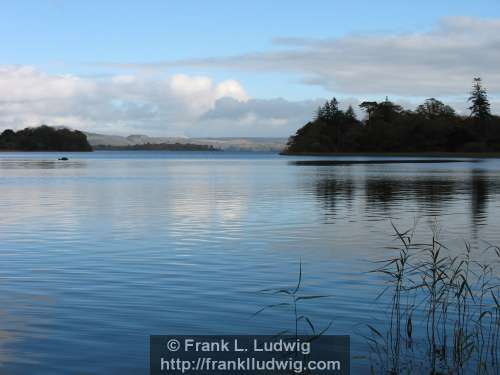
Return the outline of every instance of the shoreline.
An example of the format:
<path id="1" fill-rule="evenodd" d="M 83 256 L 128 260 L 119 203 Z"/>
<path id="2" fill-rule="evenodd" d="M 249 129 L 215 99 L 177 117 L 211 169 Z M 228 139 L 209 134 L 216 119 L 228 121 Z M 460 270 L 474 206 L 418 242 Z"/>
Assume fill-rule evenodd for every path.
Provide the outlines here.
<path id="1" fill-rule="evenodd" d="M 0 150 L 0 153 L 4 152 L 8 153 L 6 152 L 93 152 L 96 150 Z"/>
<path id="2" fill-rule="evenodd" d="M 56 153 L 54 152 L 69 153 L 90 153 L 96 151 L 94 150 L 1 150 L 0 148 L 0 153 L 5 153 L 24 152 L 31 152 L 38 153 L 47 152 L 51 152 Z"/>
<path id="3" fill-rule="evenodd" d="M 302 153 L 280 152 L 279 154 L 283 156 L 319 156 L 317 157 L 326 156 L 361 156 L 384 157 L 390 157 L 394 156 L 405 157 L 451 157 L 474 158 L 500 158 L 500 152 L 486 152 L 482 153 L 478 152 L 469 152 L 471 153 L 463 152 L 362 152 L 340 153 L 310 153 L 306 152 Z"/>

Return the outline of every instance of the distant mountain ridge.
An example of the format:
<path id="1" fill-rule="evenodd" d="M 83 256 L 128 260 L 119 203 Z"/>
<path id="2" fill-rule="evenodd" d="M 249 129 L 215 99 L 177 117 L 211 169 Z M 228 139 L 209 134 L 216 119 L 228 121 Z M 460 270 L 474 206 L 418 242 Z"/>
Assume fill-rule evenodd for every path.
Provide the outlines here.
<path id="1" fill-rule="evenodd" d="M 191 144 L 212 146 L 221 150 L 234 151 L 274 152 L 281 152 L 285 147 L 288 139 L 284 138 L 239 137 L 203 138 L 171 137 L 151 137 L 146 135 L 136 134 L 127 136 L 109 135 L 95 133 L 85 132 L 88 141 L 93 147 L 102 146 L 131 146 L 147 144 Z"/>

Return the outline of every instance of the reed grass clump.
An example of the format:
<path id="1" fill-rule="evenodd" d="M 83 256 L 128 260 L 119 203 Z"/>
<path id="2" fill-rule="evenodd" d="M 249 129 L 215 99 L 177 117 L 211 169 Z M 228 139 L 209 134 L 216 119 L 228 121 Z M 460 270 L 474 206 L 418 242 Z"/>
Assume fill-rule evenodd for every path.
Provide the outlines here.
<path id="1" fill-rule="evenodd" d="M 384 328 L 369 325 L 368 341 L 372 359 L 372 373 L 397 374 L 495 374 L 499 374 L 500 296 L 498 266 L 500 259 L 500 248 L 488 244 L 483 251 L 475 250 L 466 242 L 462 252 L 452 251 L 439 240 L 439 231 L 437 225 L 433 227 L 431 240 L 426 243 L 414 242 L 415 227 L 402 231 L 392 225 L 399 245 L 393 248 L 395 255 L 378 263 L 372 272 L 383 275 L 387 285 L 377 298 L 382 301 L 382 296 L 389 296 L 389 322 Z"/>

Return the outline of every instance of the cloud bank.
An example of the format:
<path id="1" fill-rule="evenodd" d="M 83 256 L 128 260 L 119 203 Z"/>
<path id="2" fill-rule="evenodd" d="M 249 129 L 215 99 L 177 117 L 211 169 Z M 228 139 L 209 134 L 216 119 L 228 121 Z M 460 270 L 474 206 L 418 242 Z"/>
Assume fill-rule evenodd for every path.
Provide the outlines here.
<path id="1" fill-rule="evenodd" d="M 216 83 L 209 77 L 178 74 L 169 77 L 130 75 L 117 75 L 106 78 L 85 78 L 72 75 L 51 75 L 29 66 L 0 66 L 0 129 L 11 128 L 15 129 L 43 124 L 72 127 L 83 130 L 117 134 L 146 133 L 150 135 L 195 136 L 283 136 L 294 130 L 310 117 L 318 103 L 313 101 L 290 102 L 283 99 L 269 100 L 251 100 L 242 85 L 237 80 L 227 80 Z"/>
<path id="2" fill-rule="evenodd" d="M 149 64 L 112 64 L 111 66 L 125 68 L 165 68 L 175 66 L 226 69 L 257 72 L 287 72 L 297 74 L 303 83 L 320 86 L 331 92 L 347 95 L 392 95 L 412 97 L 447 96 L 463 95 L 468 90 L 473 77 L 482 75 L 491 93 L 500 94 L 500 19 L 480 19 L 468 17 L 448 17 L 440 20 L 430 31 L 415 33 L 352 35 L 329 39 L 278 38 L 274 40 L 275 48 L 270 52 L 257 52 L 235 56 L 168 61 Z"/>
<path id="3" fill-rule="evenodd" d="M 0 65 L 0 129 L 36 126 L 41 124 L 62 125 L 89 131 L 119 134 L 137 133 L 167 136 L 287 136 L 308 121 L 322 100 L 291 101 L 284 99 L 268 99 L 250 98 L 242 83 L 234 79 L 217 82 L 207 75 L 211 68 L 233 72 L 242 71 L 289 74 L 297 77 L 303 84 L 321 86 L 344 103 L 355 105 L 367 98 L 395 97 L 397 102 L 410 107 L 430 96 L 441 98 L 463 113 L 467 105 L 466 98 L 473 77 L 479 76 L 483 78 L 492 100 L 492 110 L 500 111 L 500 20 L 488 20 L 463 17 L 444 18 L 429 31 L 417 33 L 350 35 L 332 39 L 320 39 L 280 38 L 275 40 L 275 47 L 272 51 L 250 53 L 236 56 L 134 64 L 122 63 L 104 64 L 108 70 L 112 66 L 120 73 L 102 78 L 50 74 L 29 66 Z M 181 70 L 195 67 L 205 73 L 199 76 L 179 74 L 165 75 L 165 69 Z M 118 68 L 127 68 L 126 74 Z M 278 97 L 282 93 L 271 93 Z"/>

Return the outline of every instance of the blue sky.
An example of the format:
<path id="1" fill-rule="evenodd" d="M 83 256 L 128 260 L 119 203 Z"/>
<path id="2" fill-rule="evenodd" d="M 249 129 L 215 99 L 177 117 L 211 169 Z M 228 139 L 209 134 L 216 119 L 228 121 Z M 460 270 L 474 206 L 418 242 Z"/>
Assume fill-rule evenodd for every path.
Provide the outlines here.
<path id="1" fill-rule="evenodd" d="M 420 1 L 416 2 L 394 1 L 199 1 L 39 1 L 4 1 L 0 14 L 0 65 L 30 68 L 47 79 L 70 75 L 97 85 L 102 95 L 106 77 L 123 76 L 140 77 L 142 90 L 150 82 L 178 75 L 206 77 L 212 81 L 214 93 L 219 82 L 236 81 L 241 87 L 240 93 L 228 95 L 236 100 L 270 100 L 281 98 L 291 101 L 310 101 L 335 95 L 354 101 L 363 97 L 376 97 L 385 93 L 403 101 L 410 101 L 429 96 L 425 90 L 412 91 L 394 82 L 380 85 L 375 81 L 365 87 L 358 83 L 351 88 L 342 80 L 349 76 L 362 76 L 367 72 L 345 71 L 348 64 L 360 64 L 373 58 L 380 61 L 383 56 L 363 47 L 363 40 L 394 46 L 387 38 L 397 40 L 397 50 L 387 54 L 387 59 L 401 58 L 407 46 L 425 43 L 432 45 L 435 37 L 440 51 L 449 48 L 442 43 L 444 38 L 453 39 L 457 29 L 465 35 L 491 33 L 500 18 L 500 2 L 491 0 Z M 138 87 L 128 98 L 104 97 L 115 107 L 143 110 L 143 119 L 157 111 L 162 113 L 162 121 L 177 122 L 175 116 L 148 97 L 133 101 Z M 497 95 L 497 77 L 490 73 L 490 66 L 496 62 L 497 55 L 487 57 L 487 64 L 476 69 L 491 86 L 493 96 Z M 191 128 L 179 126 L 144 128 L 157 134 L 170 133 L 189 133 L 197 130 L 192 119 L 179 119 L 179 123 L 191 122 Z M 436 87 L 436 96 L 458 100 L 462 86 Z M 464 88 L 468 86 L 475 70 L 465 62 L 455 68 L 469 78 L 464 83 Z M 422 58 L 420 66 L 441 76 L 437 67 L 442 60 L 431 63 Z M 140 128 L 140 122 L 126 124 L 124 119 L 115 128 L 119 132 Z M 470 47 L 465 45 L 462 51 L 454 50 L 455 60 L 465 58 Z M 217 104 L 201 105 L 198 118 Z M 66 106 L 57 123 L 71 117 Z M 99 118 L 91 118 L 89 127 L 99 129 Z M 103 128 L 113 129 L 112 122 L 107 114 Z M 344 47 L 353 37 L 358 49 Z M 498 46 L 495 40 L 479 41 L 489 46 Z M 11 114 L 6 124 L 24 116 Z M 265 136 L 274 133 L 261 130 L 263 123 L 255 128 Z M 411 39 L 414 35 L 426 37 L 424 42 Z M 5 70 L 10 83 L 16 74 Z M 454 49 L 462 41 L 458 39 L 449 43 Z M 344 54 L 349 55 L 344 65 L 338 65 Z M 284 136 L 295 124 L 282 128 Z M 277 38 L 287 38 L 287 43 L 276 43 Z M 317 60 L 307 59 L 310 50 Z M 193 82 L 189 82 L 188 91 L 193 91 Z M 216 100 L 221 99 L 221 94 L 212 94 Z M 400 61 L 403 69 L 409 61 Z M 328 72 L 328 58 L 333 64 Z M 407 65 L 413 71 L 420 67 Z M 47 119 L 54 119 L 57 115 L 53 113 Z M 211 134 L 205 127 L 201 133 Z M 33 114 L 30 121 L 39 121 Z M 251 126 L 244 133 L 252 134 Z M 71 87 L 71 92 L 82 89 Z M 422 53 L 434 55 L 431 50 Z M 454 17 L 462 17 L 448 23 Z"/>

